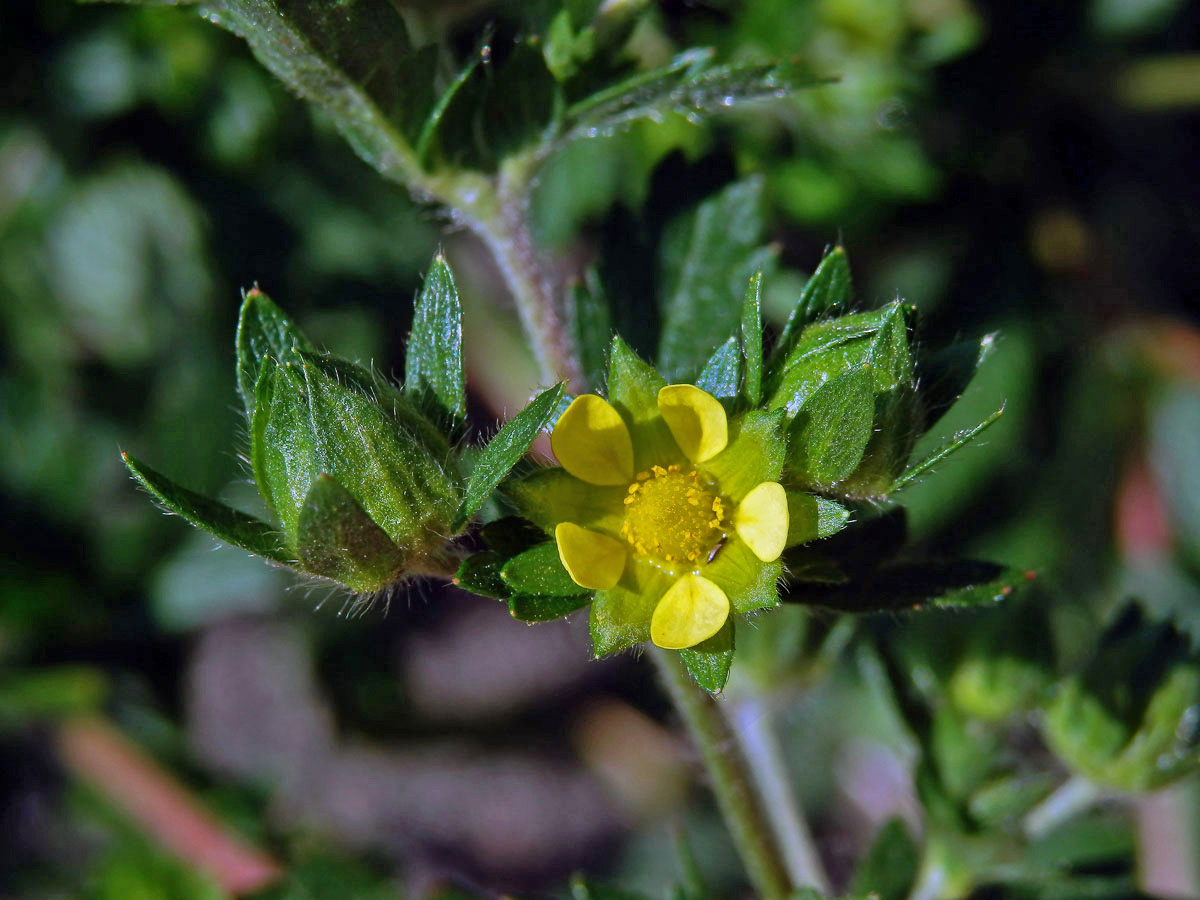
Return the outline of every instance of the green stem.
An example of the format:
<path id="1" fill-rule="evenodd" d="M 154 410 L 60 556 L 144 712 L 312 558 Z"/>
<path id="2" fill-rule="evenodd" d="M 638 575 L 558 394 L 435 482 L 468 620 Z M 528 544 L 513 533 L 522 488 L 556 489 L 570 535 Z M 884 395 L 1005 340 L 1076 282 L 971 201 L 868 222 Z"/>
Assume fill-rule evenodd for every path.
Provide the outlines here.
<path id="1" fill-rule="evenodd" d="M 1104 797 L 1103 789 L 1081 776 L 1077 775 L 1067 780 L 1027 814 L 1023 822 L 1023 828 L 1028 839 L 1035 840 L 1047 834 L 1059 825 L 1085 811 Z"/>
<path id="2" fill-rule="evenodd" d="M 813 887 L 825 895 L 831 893 L 831 884 L 812 838 L 811 833 L 791 782 L 781 746 L 772 723 L 772 711 L 759 695 L 750 694 L 731 701 L 733 722 L 739 742 L 762 799 L 765 811 L 777 837 L 785 866 L 794 884 Z"/>
<path id="3" fill-rule="evenodd" d="M 789 877 L 761 802 L 724 715 L 713 699 L 693 682 L 677 653 L 653 647 L 648 650 L 657 667 L 674 705 L 682 716 L 705 764 L 719 807 L 751 881 L 761 900 L 785 900 L 791 892 Z"/>
<path id="4" fill-rule="evenodd" d="M 496 177 L 481 177 L 472 173 L 464 173 L 434 182 L 429 189 L 447 206 L 458 224 L 474 232 L 488 248 L 505 280 L 524 330 L 529 338 L 544 382 L 567 381 L 574 391 L 585 385 L 575 340 L 568 326 L 564 297 L 568 274 L 565 262 L 557 260 L 538 247 L 530 227 L 529 210 L 531 185 L 538 161 L 532 157 L 519 156 L 508 161 Z"/>

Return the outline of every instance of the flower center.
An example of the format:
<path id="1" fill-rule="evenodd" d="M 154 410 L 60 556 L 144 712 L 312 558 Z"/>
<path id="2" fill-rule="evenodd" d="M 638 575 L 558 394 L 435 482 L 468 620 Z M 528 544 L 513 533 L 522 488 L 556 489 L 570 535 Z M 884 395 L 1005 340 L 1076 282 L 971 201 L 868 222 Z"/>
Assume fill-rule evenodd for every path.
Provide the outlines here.
<path id="1" fill-rule="evenodd" d="M 653 466 L 651 471 L 638 473 L 625 498 L 626 511 L 621 533 L 637 552 L 668 568 L 677 563 L 705 561 L 726 536 L 727 519 L 724 502 L 717 491 L 694 470 L 683 472 L 677 464 L 666 467 Z"/>

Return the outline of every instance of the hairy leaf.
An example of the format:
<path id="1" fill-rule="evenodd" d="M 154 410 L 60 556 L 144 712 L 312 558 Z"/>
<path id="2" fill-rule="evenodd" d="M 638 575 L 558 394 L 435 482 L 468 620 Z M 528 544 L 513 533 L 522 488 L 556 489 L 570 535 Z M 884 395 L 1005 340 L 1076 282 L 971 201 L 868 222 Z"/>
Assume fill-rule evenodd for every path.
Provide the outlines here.
<path id="1" fill-rule="evenodd" d="M 380 590 L 394 582 L 402 571 L 407 556 L 370 517 L 358 502 L 333 476 L 323 473 L 315 479 L 299 513 L 297 528 L 297 552 L 301 566 L 305 571 L 337 581 L 357 591 L 368 593 Z"/>
<path id="2" fill-rule="evenodd" d="M 820 585 L 813 583 L 798 585 L 784 598 L 788 601 L 823 607 L 843 612 L 866 613 L 888 610 L 897 611 L 937 608 L 986 606 L 1001 601 L 1031 577 L 1017 570 L 988 562 L 969 560 L 940 561 L 931 560 L 890 564 L 861 574 L 852 570 L 853 578 L 843 585 Z"/>
<path id="3" fill-rule="evenodd" d="M 688 671 L 699 686 L 710 693 L 719 693 L 726 683 L 733 660 L 734 650 L 734 622 L 731 616 L 718 633 L 694 647 L 679 651 L 680 657 Z"/>
<path id="4" fill-rule="evenodd" d="M 590 593 L 577 594 L 562 596 L 515 594 L 508 601 L 509 611 L 514 618 L 527 622 L 545 622 L 560 618 L 573 612 L 585 605 L 592 598 Z"/>
<path id="5" fill-rule="evenodd" d="M 605 134 L 639 119 L 654 118 L 666 112 L 676 112 L 692 117 L 714 113 L 748 101 L 783 96 L 794 90 L 826 83 L 797 62 L 712 66 L 713 50 L 706 48 L 696 48 L 684 52 L 662 68 L 633 76 L 574 104 L 567 109 L 564 124 L 566 139 Z"/>
<path id="6" fill-rule="evenodd" d="M 480 453 L 471 472 L 462 501 L 454 518 L 452 529 L 457 532 L 476 514 L 493 491 L 527 451 L 531 443 L 557 409 L 564 387 L 560 384 L 543 392 L 524 409 L 505 424 Z"/>
<path id="7" fill-rule="evenodd" d="M 245 293 L 240 312 L 236 338 L 238 388 L 248 417 L 252 417 L 254 412 L 254 391 L 265 359 L 283 360 L 293 349 L 314 353 L 316 349 L 285 313 L 260 290 L 256 287 Z"/>
<path id="8" fill-rule="evenodd" d="M 503 554 L 489 550 L 471 555 L 461 563 L 454 579 L 454 583 L 463 589 L 482 596 L 498 599 L 507 599 L 512 592 L 508 585 L 501 579 L 500 572 L 506 560 Z"/>
<path id="9" fill-rule="evenodd" d="M 405 375 L 405 390 L 418 395 L 427 394 L 456 422 L 464 419 L 466 411 L 465 377 L 462 344 L 462 309 L 452 273 L 443 256 L 439 253 L 432 263 L 415 306 L 412 332 L 407 345 Z"/>
<path id="10" fill-rule="evenodd" d="M 742 354 L 737 337 L 731 336 L 727 341 L 715 350 L 706 363 L 694 383 L 698 387 L 708 392 L 718 399 L 733 401 L 738 399 L 742 377 Z"/>
<path id="11" fill-rule="evenodd" d="M 875 413 L 872 370 L 864 367 L 852 369 L 828 381 L 812 393 L 791 426 L 789 444 L 789 465 L 798 478 L 806 484 L 816 488 L 828 488 L 849 476 L 858 465 L 872 436 Z"/>
<path id="12" fill-rule="evenodd" d="M 806 284 L 781 333 L 772 356 L 773 361 L 780 362 L 790 355 L 805 328 L 818 319 L 835 316 L 845 310 L 849 303 L 851 294 L 851 276 L 845 249 L 839 244 L 826 254 Z"/>
<path id="13" fill-rule="evenodd" d="M 180 486 L 127 453 L 123 453 L 122 458 L 136 480 L 166 508 L 227 543 L 279 562 L 291 564 L 295 561 L 279 529 L 217 501 Z"/>
<path id="14" fill-rule="evenodd" d="M 750 408 L 757 408 L 762 400 L 763 338 L 763 331 L 761 309 L 761 296 L 763 273 L 761 269 L 751 277 L 747 286 L 743 303 L 740 330 L 742 355 L 744 359 L 744 375 L 742 392 Z"/>
<path id="15" fill-rule="evenodd" d="M 554 597 L 568 597 L 587 592 L 573 581 L 561 561 L 555 541 L 548 541 L 509 559 L 501 569 L 501 578 L 514 594 L 540 595 Z"/>

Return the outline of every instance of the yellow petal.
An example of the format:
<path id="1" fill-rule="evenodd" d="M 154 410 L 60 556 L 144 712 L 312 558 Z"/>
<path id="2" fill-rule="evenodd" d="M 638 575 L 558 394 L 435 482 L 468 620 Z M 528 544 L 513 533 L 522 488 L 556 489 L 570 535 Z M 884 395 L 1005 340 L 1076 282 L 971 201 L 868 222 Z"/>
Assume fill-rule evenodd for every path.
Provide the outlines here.
<path id="1" fill-rule="evenodd" d="M 742 500 L 735 512 L 733 521 L 736 532 L 761 561 L 770 562 L 778 558 L 785 547 L 789 525 L 789 516 L 786 492 L 782 485 L 776 482 L 762 482 L 752 489 Z"/>
<path id="2" fill-rule="evenodd" d="M 667 385 L 658 392 L 658 408 L 672 435 L 685 456 L 692 462 L 704 462 L 721 452 L 728 444 L 728 425 L 725 411 L 718 399 L 691 384 Z"/>
<path id="3" fill-rule="evenodd" d="M 625 485 L 633 478 L 633 451 L 631 438 L 627 427 L 617 410 L 601 397 L 593 394 L 585 394 L 576 398 L 558 420 L 551 437 L 551 445 L 558 462 L 572 475 L 592 485 Z"/>
<path id="4" fill-rule="evenodd" d="M 615 586 L 621 577 L 627 557 L 627 544 L 594 531 L 586 529 L 569 522 L 562 522 L 555 527 L 555 537 L 560 559 L 574 582 L 582 587 L 594 590 L 606 590 Z"/>
<path id="5" fill-rule="evenodd" d="M 730 607 L 728 597 L 716 584 L 698 575 L 684 575 L 663 596 L 656 607 L 652 616 L 650 630 L 653 643 L 667 649 L 682 649 L 694 646 L 715 635 L 721 628 L 728 617 Z"/>

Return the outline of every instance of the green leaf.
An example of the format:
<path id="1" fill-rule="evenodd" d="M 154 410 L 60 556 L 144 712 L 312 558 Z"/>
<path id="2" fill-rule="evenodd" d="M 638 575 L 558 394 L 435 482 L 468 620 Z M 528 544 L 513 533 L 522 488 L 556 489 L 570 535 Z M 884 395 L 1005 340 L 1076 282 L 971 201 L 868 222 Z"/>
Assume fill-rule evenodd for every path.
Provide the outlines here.
<path id="1" fill-rule="evenodd" d="M 976 560 L 930 561 L 893 563 L 862 574 L 851 567 L 846 568 L 854 577 L 842 585 L 807 583 L 795 586 L 785 597 L 786 601 L 824 607 L 842 612 L 858 613 L 985 606 L 1001 601 L 1028 580 L 1030 576 L 1008 567 Z"/>
<path id="2" fill-rule="evenodd" d="M 819 489 L 827 489 L 851 475 L 862 459 L 873 433 L 875 412 L 874 375 L 869 368 L 854 368 L 824 383 L 807 400 L 791 426 L 789 444 L 789 467 L 806 484 Z"/>
<path id="3" fill-rule="evenodd" d="M 413 328 L 406 349 L 405 390 L 418 396 L 428 395 L 456 422 L 464 420 L 466 411 L 465 377 L 462 346 L 462 309 L 452 272 L 440 252 L 435 258 L 427 274 L 414 310 Z"/>
<path id="4" fill-rule="evenodd" d="M 666 66 L 650 72 L 640 73 L 580 101 L 567 109 L 564 124 L 566 140 L 609 133 L 639 119 L 660 117 L 664 112 L 673 111 L 691 117 L 725 110 L 747 101 L 781 97 L 794 90 L 826 83 L 795 61 L 710 67 L 714 52 L 707 48 L 695 48 L 682 53 Z"/>
<path id="5" fill-rule="evenodd" d="M 425 120 L 416 143 L 416 153 L 421 165 L 429 164 L 432 147 L 442 120 L 461 89 L 470 81 L 481 61 L 481 57 L 477 52 L 459 72 L 438 98 Z"/>
<path id="6" fill-rule="evenodd" d="M 454 583 L 463 589 L 482 596 L 505 600 L 513 593 L 501 577 L 501 570 L 507 558 L 497 551 L 490 550 L 474 554 L 463 561 L 460 565 L 455 576 Z"/>
<path id="7" fill-rule="evenodd" d="M 723 689 L 728 677 L 734 654 L 734 622 L 731 616 L 718 633 L 695 647 L 678 651 L 681 659 L 688 671 L 699 686 L 710 693 L 718 693 Z"/>
<path id="8" fill-rule="evenodd" d="M 527 39 L 508 44 L 485 36 L 477 51 L 480 56 L 479 64 L 472 67 L 461 84 L 448 99 L 427 141 L 428 153 L 432 158 L 435 152 L 443 166 L 495 172 L 503 159 L 532 146 L 550 140 L 549 129 L 556 112 L 561 110 L 560 90 L 536 41 Z"/>
<path id="9" fill-rule="evenodd" d="M 778 366 L 771 369 L 767 390 L 769 408 L 785 408 L 789 417 L 795 416 L 815 391 L 829 380 L 846 371 L 872 363 L 872 353 L 881 354 L 884 348 L 894 348 L 896 314 L 903 305 L 896 301 L 878 310 L 819 321 L 807 327 L 791 350 Z M 879 376 L 880 391 L 895 382 L 892 366 L 900 366 L 900 360 L 888 358 L 889 371 Z M 891 325 L 891 340 L 876 344 L 876 336 Z"/>
<path id="10" fill-rule="evenodd" d="M 403 571 L 407 556 L 367 514 L 355 498 L 331 475 L 321 474 L 315 479 L 299 512 L 297 527 L 297 551 L 301 567 L 307 572 L 334 580 L 362 593 L 376 592 L 395 582 Z"/>
<path id="11" fill-rule="evenodd" d="M 152 469 L 129 454 L 124 452 L 122 458 L 136 480 L 168 510 L 181 516 L 194 525 L 207 531 L 223 541 L 269 559 L 288 564 L 294 564 L 294 557 L 287 547 L 283 534 L 275 527 L 179 485 Z"/>
<path id="12" fill-rule="evenodd" d="M 236 339 L 238 388 L 248 417 L 253 417 L 255 401 L 255 389 L 265 357 L 278 361 L 284 359 L 294 350 L 316 352 L 315 348 L 286 314 L 259 289 L 256 287 L 245 293 L 239 316 Z"/>
<path id="13" fill-rule="evenodd" d="M 515 618 L 529 623 L 551 621 L 570 614 L 585 605 L 591 598 L 590 592 L 566 596 L 555 596 L 515 594 L 509 599 L 508 604 L 511 615 Z"/>
<path id="14" fill-rule="evenodd" d="M 745 360 L 743 393 L 750 408 L 757 408 L 762 401 L 763 335 L 761 308 L 761 294 L 763 273 L 760 269 L 749 279 L 742 310 L 740 331 L 742 356 Z"/>
<path id="15" fill-rule="evenodd" d="M 728 340 L 714 351 L 696 379 L 695 385 L 711 394 L 719 400 L 734 401 L 738 399 L 742 380 L 742 354 L 737 337 L 731 336 Z"/>
<path id="16" fill-rule="evenodd" d="M 432 449 L 425 432 L 433 427 L 409 407 L 400 394 L 377 391 L 378 381 L 357 366 L 305 354 L 297 361 L 264 369 L 258 383 L 256 411 L 252 423 L 252 459 L 257 485 L 283 523 L 285 533 L 295 535 L 309 489 L 320 474 L 330 474 L 346 487 L 370 517 L 398 546 L 411 549 L 436 543 L 448 531 L 451 515 L 459 500 L 458 478 L 441 445 Z"/>
<path id="17" fill-rule="evenodd" d="M 548 541 L 509 559 L 501 570 L 501 578 L 514 594 L 528 594 L 552 597 L 571 597 L 587 592 L 573 581 L 561 561 L 555 541 Z"/>
<path id="18" fill-rule="evenodd" d="M 857 868 L 850 886 L 851 893 L 877 896 L 879 900 L 905 900 L 916 879 L 920 862 L 920 852 L 902 819 L 895 818 L 888 821 L 880 830 Z"/>
<path id="19" fill-rule="evenodd" d="M 850 511 L 837 502 L 813 494 L 791 491 L 787 491 L 789 519 L 789 527 L 786 547 L 791 547 L 833 535 L 842 529 L 849 521 Z"/>
<path id="20" fill-rule="evenodd" d="M 715 348 L 740 329 L 741 299 L 749 276 L 769 263 L 770 250 L 759 250 L 765 224 L 764 179 L 756 176 L 734 183 L 670 223 L 663 237 L 660 303 L 663 325 L 657 361 L 661 372 L 671 381 L 691 381 Z"/>
<path id="21" fill-rule="evenodd" d="M 845 249 L 839 244 L 826 254 L 804 287 L 796 306 L 785 324 L 772 355 L 773 360 L 782 361 L 790 355 L 804 330 L 812 323 L 821 318 L 830 318 L 839 314 L 849 305 L 851 294 L 851 276 Z"/>
<path id="22" fill-rule="evenodd" d="M 336 4 L 315 0 L 213 0 L 205 5 L 209 19 L 245 39 L 260 62 L 297 94 L 322 108 L 360 156 L 388 178 L 404 183 L 420 170 L 412 147 L 433 104 L 433 83 L 437 69 L 434 49 L 413 50 L 401 13 L 388 0 L 345 0 Z"/>
<path id="23" fill-rule="evenodd" d="M 990 426 L 1000 419 L 1004 412 L 1003 406 L 975 427 L 957 434 L 943 446 L 908 469 L 894 481 L 886 493 L 893 494 L 971 442 Z"/>
<path id="24" fill-rule="evenodd" d="M 543 392 L 519 413 L 507 422 L 480 453 L 471 472 L 462 501 L 454 518 L 452 530 L 457 533 L 470 521 L 499 484 L 528 450 L 529 446 L 556 410 L 565 386 L 560 384 Z"/>

